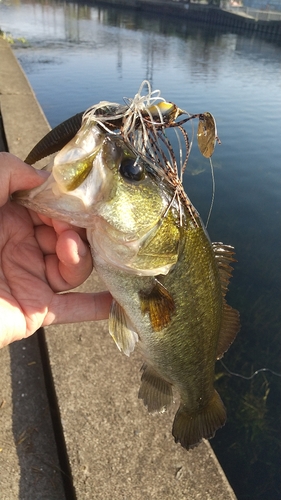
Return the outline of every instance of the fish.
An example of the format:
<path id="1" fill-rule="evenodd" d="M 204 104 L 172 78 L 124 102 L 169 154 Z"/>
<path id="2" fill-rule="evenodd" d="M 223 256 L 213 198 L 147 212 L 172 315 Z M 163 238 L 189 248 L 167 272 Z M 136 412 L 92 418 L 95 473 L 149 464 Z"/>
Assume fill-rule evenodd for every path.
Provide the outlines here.
<path id="1" fill-rule="evenodd" d="M 203 156 L 210 158 L 218 139 L 214 117 L 209 113 L 190 114 L 165 99 L 145 81 L 133 99 L 127 99 L 124 104 L 101 101 L 82 114 L 75 115 L 75 127 L 69 131 L 69 121 L 55 132 L 55 147 L 52 143 L 52 131 L 36 146 L 27 159 L 34 161 L 59 148 L 53 160 L 47 168 L 50 172 L 48 179 L 38 188 L 15 193 L 13 200 L 35 211 L 86 229 L 95 269 L 113 298 L 109 318 L 109 332 L 120 351 L 129 356 L 137 346 L 141 350 L 144 360 L 141 370 L 141 383 L 138 396 L 150 412 L 163 412 L 173 401 L 174 390 L 180 395 L 180 403 L 175 415 L 172 430 L 174 440 L 188 450 L 199 444 L 202 439 L 210 439 L 226 422 L 226 410 L 218 393 L 214 387 L 215 365 L 232 343 L 240 327 L 239 312 L 228 305 L 225 298 L 235 259 L 233 247 L 219 242 L 212 243 L 199 214 L 186 194 L 182 183 L 183 173 L 189 159 L 191 145 L 185 126 L 188 121 L 198 119 L 197 143 Z M 183 142 L 178 156 L 169 135 L 171 131 L 176 135 L 177 143 Z M 148 89 L 147 95 L 142 94 L 145 85 Z"/>

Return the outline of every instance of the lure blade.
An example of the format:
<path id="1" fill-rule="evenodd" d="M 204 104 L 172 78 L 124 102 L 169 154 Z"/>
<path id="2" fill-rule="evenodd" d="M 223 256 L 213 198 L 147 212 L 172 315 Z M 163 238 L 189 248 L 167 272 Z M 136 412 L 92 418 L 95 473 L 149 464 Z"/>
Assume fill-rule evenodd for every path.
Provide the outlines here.
<path id="1" fill-rule="evenodd" d="M 204 157 L 209 158 L 211 157 L 214 151 L 216 140 L 218 140 L 217 135 L 216 123 L 214 118 L 212 114 L 208 112 L 199 115 L 199 121 L 198 125 L 197 136 L 198 146 L 201 153 Z"/>

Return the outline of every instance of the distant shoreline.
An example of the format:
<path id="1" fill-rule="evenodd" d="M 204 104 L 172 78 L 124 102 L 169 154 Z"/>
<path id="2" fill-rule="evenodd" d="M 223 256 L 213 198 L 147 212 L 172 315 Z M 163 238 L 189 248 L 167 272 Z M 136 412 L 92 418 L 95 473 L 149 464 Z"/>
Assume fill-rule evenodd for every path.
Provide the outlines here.
<path id="1" fill-rule="evenodd" d="M 281 18 L 278 20 L 256 19 L 242 10 L 237 9 L 237 11 L 223 9 L 211 5 L 195 3 L 189 3 L 183 0 L 98 0 L 91 3 L 112 5 L 116 7 L 125 7 L 139 11 L 152 12 L 158 14 L 184 18 L 187 20 L 201 22 L 212 25 L 218 25 L 232 28 L 239 31 L 243 30 L 276 37 L 281 37 Z"/>

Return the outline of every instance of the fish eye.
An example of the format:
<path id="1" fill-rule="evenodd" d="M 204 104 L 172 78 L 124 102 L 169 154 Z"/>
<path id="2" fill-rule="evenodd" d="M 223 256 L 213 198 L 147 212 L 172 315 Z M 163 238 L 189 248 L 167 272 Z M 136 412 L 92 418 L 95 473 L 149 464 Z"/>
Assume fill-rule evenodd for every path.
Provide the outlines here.
<path id="1" fill-rule="evenodd" d="M 120 173 L 123 178 L 132 181 L 141 181 L 145 176 L 145 171 L 144 166 L 140 163 L 134 158 L 126 158 L 121 161 L 120 168 Z"/>

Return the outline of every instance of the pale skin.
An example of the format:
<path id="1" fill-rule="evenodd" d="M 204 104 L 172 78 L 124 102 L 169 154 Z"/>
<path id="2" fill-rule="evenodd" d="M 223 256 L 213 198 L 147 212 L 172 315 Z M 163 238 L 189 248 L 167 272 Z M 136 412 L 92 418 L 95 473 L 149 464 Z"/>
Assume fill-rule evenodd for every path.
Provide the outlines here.
<path id="1" fill-rule="evenodd" d="M 49 219 L 23 207 L 10 200 L 10 195 L 18 190 L 33 188 L 41 184 L 47 174 L 38 172 L 33 168 L 9 153 L 0 153 L 0 349 L 14 341 L 29 337 L 39 328 L 54 324 L 99 320 L 108 318 L 112 298 L 108 292 L 96 293 L 83 293 L 73 292 L 60 294 L 57 292 L 67 292 L 84 282 L 91 273 L 93 265 L 90 251 L 86 238 L 85 231 L 55 220 Z"/>

